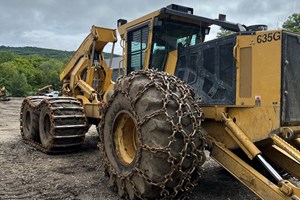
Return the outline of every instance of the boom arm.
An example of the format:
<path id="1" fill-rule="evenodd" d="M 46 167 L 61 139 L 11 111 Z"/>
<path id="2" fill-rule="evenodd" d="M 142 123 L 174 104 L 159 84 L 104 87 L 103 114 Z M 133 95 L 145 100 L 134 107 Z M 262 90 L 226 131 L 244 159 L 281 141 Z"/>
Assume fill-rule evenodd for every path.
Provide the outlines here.
<path id="1" fill-rule="evenodd" d="M 64 69 L 60 75 L 60 80 L 63 81 L 64 85 L 62 89 L 63 94 L 76 97 L 80 95 L 85 97 L 91 101 L 97 100 L 97 92 L 100 93 L 99 91 L 105 91 L 110 84 L 110 80 L 112 72 L 110 68 L 106 64 L 102 55 L 103 50 L 106 45 L 110 42 L 114 43 L 117 41 L 116 32 L 114 29 L 110 29 L 99 27 L 93 26 L 89 35 L 85 39 L 71 59 L 66 65 Z M 95 79 L 97 79 L 98 83 L 95 83 Z M 101 82 L 101 85 L 97 84 Z"/>

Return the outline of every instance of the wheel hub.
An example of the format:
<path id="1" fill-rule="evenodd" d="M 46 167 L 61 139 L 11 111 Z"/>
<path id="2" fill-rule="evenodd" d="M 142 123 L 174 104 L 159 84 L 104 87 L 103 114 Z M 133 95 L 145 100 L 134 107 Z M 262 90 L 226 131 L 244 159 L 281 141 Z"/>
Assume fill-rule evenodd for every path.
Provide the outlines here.
<path id="1" fill-rule="evenodd" d="M 132 117 L 130 113 L 126 112 L 122 112 L 117 115 L 117 116 L 114 121 L 114 127 L 113 131 L 114 137 L 114 143 L 115 151 L 121 163 L 125 165 L 129 165 L 135 160 L 137 153 L 138 141 L 136 124 Z"/>

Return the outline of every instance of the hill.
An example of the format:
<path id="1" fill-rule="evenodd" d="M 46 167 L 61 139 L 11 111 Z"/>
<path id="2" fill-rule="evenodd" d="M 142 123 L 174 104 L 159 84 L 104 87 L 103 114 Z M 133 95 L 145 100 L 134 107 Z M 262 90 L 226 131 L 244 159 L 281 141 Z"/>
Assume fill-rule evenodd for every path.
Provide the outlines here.
<path id="1" fill-rule="evenodd" d="M 0 46 L 0 53 L 3 52 L 11 52 L 21 56 L 32 55 L 36 54 L 48 58 L 62 59 L 69 58 L 74 54 L 74 51 L 66 51 L 50 49 L 33 47 L 16 47 Z"/>
<path id="2" fill-rule="evenodd" d="M 3 46 L 4 45 L 0 46 L 0 53 L 3 52 L 10 52 L 14 53 L 18 55 L 24 56 L 31 55 L 40 55 L 46 58 L 52 58 L 61 60 L 66 59 L 70 59 L 75 52 L 76 51 L 67 51 L 50 49 L 34 47 L 27 47 L 29 46 L 23 47 L 15 47 Z M 105 58 L 109 58 L 110 54 L 105 52 L 103 53 Z M 119 55 L 114 55 L 114 57 L 119 57 Z"/>

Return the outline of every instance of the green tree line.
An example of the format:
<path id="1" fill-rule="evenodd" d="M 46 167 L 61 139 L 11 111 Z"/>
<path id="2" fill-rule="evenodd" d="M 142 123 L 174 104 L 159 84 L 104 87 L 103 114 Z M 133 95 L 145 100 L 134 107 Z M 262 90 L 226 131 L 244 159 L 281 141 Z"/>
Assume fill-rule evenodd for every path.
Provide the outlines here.
<path id="1" fill-rule="evenodd" d="M 35 54 L 23 55 L 18 55 L 17 53 L 9 51 L 0 52 L 0 87 L 5 86 L 11 96 L 22 96 L 35 95 L 37 89 L 49 84 L 53 85 L 54 89 L 59 90 L 60 86 L 59 75 L 63 67 L 69 58 L 70 57 L 60 58 L 51 58 L 40 55 Z"/>
<path id="2" fill-rule="evenodd" d="M 288 17 L 288 19 L 283 23 L 282 27 L 287 30 L 293 32 L 300 33 L 300 13 L 295 13 Z"/>
<path id="3" fill-rule="evenodd" d="M 16 47 L 0 46 L 0 52 L 12 52 L 18 55 L 25 55 L 23 56 L 29 55 L 33 55 L 37 54 L 43 56 L 43 57 L 59 59 L 64 59 L 70 57 L 74 54 L 74 51 L 65 51 L 50 49 L 41 48 L 33 47 Z"/>
<path id="4" fill-rule="evenodd" d="M 10 96 L 22 96 L 35 95 L 38 89 L 43 87 L 47 85 L 52 85 L 54 90 L 60 90 L 61 84 L 59 77 L 62 70 L 66 63 L 67 63 L 74 53 L 74 51 L 64 51 L 48 49 L 33 47 L 14 47 L 0 46 L 0 87 L 5 86 Z M 110 54 L 104 52 L 104 58 L 109 58 Z"/>

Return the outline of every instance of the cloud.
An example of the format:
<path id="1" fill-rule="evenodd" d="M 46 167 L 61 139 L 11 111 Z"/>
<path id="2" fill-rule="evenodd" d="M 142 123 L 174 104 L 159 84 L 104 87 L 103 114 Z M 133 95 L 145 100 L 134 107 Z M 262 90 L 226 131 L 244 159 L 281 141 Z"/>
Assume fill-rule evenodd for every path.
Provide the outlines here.
<path id="1" fill-rule="evenodd" d="M 76 50 L 79 46 L 81 42 L 78 42 L 79 38 L 83 39 L 81 40 L 83 41 L 86 36 L 87 35 L 83 33 L 81 34 L 67 35 L 57 34 L 56 32 L 45 30 L 32 30 L 30 31 L 25 31 L 19 36 L 22 40 L 27 42 L 27 44 L 31 44 L 33 43 L 37 45 L 37 46 L 41 46 L 44 45 L 45 41 L 47 41 L 47 48 L 54 49 L 59 49 Z"/>

